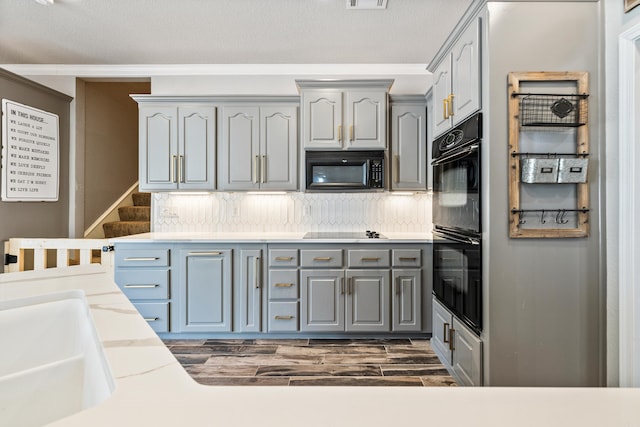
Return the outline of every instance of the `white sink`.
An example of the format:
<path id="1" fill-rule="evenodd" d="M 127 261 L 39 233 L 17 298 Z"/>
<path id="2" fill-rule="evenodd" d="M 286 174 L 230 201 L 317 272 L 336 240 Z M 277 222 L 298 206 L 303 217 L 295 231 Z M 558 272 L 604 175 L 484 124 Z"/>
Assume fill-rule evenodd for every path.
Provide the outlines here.
<path id="1" fill-rule="evenodd" d="M 115 387 L 113 379 L 96 332 L 93 320 L 83 292 L 77 290 L 55 293 L 22 299 L 0 302 L 0 425 L 40 426 L 83 410 L 102 402 L 111 395 Z"/>

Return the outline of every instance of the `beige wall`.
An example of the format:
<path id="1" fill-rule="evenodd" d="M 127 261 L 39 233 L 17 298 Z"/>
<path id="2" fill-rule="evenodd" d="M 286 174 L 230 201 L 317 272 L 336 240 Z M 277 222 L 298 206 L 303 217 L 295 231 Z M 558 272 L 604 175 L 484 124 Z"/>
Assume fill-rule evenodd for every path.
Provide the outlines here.
<path id="1" fill-rule="evenodd" d="M 0 68 L 0 99 L 6 99 L 20 103 L 58 115 L 59 122 L 59 196 L 56 202 L 0 202 L 0 242 L 13 238 L 42 237 L 53 238 L 68 237 L 69 187 L 69 144 L 70 132 L 69 123 L 71 98 L 65 95 L 13 74 Z M 0 254 L 4 262 L 4 245 L 0 244 Z"/>
<path id="2" fill-rule="evenodd" d="M 130 93 L 150 93 L 150 84 L 145 82 L 84 82 L 85 141 L 84 220 L 84 230 L 88 227 L 132 185 L 138 180 L 138 125 L 137 104 L 129 97 Z"/>

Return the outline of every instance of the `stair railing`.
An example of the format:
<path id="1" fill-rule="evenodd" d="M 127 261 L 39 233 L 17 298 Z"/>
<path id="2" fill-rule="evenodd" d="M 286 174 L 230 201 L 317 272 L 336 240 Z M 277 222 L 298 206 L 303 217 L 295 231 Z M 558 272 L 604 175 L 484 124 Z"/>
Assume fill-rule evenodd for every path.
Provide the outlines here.
<path id="1" fill-rule="evenodd" d="M 12 238 L 4 242 L 4 273 L 64 267 L 74 265 L 102 264 L 108 271 L 113 271 L 113 253 L 108 239 L 26 238 Z"/>

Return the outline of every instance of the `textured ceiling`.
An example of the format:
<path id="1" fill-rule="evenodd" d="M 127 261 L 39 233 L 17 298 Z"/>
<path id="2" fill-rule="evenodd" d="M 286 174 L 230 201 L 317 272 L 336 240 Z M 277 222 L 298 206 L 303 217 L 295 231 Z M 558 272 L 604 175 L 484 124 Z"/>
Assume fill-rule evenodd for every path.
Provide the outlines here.
<path id="1" fill-rule="evenodd" d="M 388 0 L 387 10 L 346 10 L 345 0 L 56 0 L 52 6 L 43 6 L 32 0 L 0 0 L 0 64 L 359 64 L 385 63 L 392 64 L 425 64 L 431 59 L 472 0 Z"/>

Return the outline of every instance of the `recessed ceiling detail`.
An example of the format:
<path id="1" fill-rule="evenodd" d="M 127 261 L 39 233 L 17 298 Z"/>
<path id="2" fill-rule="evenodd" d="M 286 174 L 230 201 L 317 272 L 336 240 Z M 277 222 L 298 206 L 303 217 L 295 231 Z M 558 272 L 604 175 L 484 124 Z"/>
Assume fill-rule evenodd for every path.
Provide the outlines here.
<path id="1" fill-rule="evenodd" d="M 347 0 L 346 5 L 347 9 L 380 9 L 378 10 L 386 9 L 387 5 L 387 0 Z"/>

